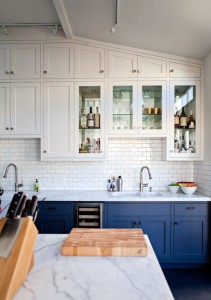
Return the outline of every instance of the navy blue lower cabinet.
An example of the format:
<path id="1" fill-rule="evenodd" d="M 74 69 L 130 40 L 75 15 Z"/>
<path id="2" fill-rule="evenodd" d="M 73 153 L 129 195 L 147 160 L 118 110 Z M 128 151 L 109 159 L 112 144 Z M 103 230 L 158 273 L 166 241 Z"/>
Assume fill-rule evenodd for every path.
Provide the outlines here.
<path id="1" fill-rule="evenodd" d="M 144 204 L 125 203 L 123 204 L 109 203 L 107 215 L 108 215 L 108 228 L 141 228 L 145 234 L 147 234 L 150 240 L 154 250 L 157 256 L 160 261 L 165 261 L 170 259 L 170 204 L 154 204 L 150 203 Z M 161 215 L 166 213 L 168 215 Z"/>
<path id="2" fill-rule="evenodd" d="M 65 202 L 67 203 L 60 201 L 49 201 L 45 202 L 40 202 L 38 203 L 39 209 L 39 211 L 37 219 L 35 224 L 36 224 L 39 233 L 54 234 L 65 233 L 69 233 L 73 227 L 73 215 L 72 202 Z"/>
<path id="3" fill-rule="evenodd" d="M 175 220 L 173 224 L 173 260 L 188 261 L 208 260 L 208 218 L 206 217 L 195 216 L 191 217 L 177 216 L 179 217 L 175 217 Z"/>

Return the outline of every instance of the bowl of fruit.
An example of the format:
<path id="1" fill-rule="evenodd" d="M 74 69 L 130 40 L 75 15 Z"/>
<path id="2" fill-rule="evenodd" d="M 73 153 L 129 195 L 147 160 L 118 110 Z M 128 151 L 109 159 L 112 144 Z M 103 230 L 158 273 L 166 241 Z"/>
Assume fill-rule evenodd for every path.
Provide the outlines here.
<path id="1" fill-rule="evenodd" d="M 178 183 L 181 188 L 181 189 L 184 193 L 188 195 L 192 195 L 197 189 L 197 184 L 193 182 L 178 182 Z"/>
<path id="2" fill-rule="evenodd" d="M 178 192 L 178 191 L 180 187 L 177 183 L 172 182 L 172 183 L 168 185 L 168 188 L 170 192 L 174 193 Z"/>

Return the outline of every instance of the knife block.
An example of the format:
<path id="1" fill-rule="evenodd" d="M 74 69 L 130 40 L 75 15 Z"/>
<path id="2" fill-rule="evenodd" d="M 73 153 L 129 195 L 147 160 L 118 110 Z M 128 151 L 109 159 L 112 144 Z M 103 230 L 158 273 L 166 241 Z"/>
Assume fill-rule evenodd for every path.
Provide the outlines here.
<path id="1" fill-rule="evenodd" d="M 23 283 L 27 275 L 33 266 L 34 264 L 34 246 L 35 242 L 38 232 L 36 227 L 32 219 L 28 218 L 22 218 L 22 225 L 19 232 L 9 256 L 6 258 L 0 257 L 0 300 L 10 300 L 20 287 Z M 7 218 L 2 218 L 0 221 L 0 233 L 7 219 Z"/>

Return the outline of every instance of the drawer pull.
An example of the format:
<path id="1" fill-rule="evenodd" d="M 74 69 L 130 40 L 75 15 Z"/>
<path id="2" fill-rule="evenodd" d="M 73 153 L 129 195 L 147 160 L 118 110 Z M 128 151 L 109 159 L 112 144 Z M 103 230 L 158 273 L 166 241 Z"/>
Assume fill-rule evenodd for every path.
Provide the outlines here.
<path id="1" fill-rule="evenodd" d="M 187 210 L 194 210 L 196 208 L 194 207 L 186 207 Z"/>

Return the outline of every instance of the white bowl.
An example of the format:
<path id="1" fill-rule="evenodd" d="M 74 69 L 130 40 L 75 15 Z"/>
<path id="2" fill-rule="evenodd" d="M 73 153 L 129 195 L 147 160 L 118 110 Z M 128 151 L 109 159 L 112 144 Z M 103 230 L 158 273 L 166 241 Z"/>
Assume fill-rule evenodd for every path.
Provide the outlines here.
<path id="1" fill-rule="evenodd" d="M 173 186 L 169 185 L 168 187 L 169 191 L 171 191 L 173 193 L 179 192 L 178 191 L 180 187 L 181 186 Z"/>
<path id="2" fill-rule="evenodd" d="M 182 191 L 186 194 L 188 195 L 192 195 L 197 189 L 197 186 L 193 187 L 183 187 L 181 186 Z"/>

